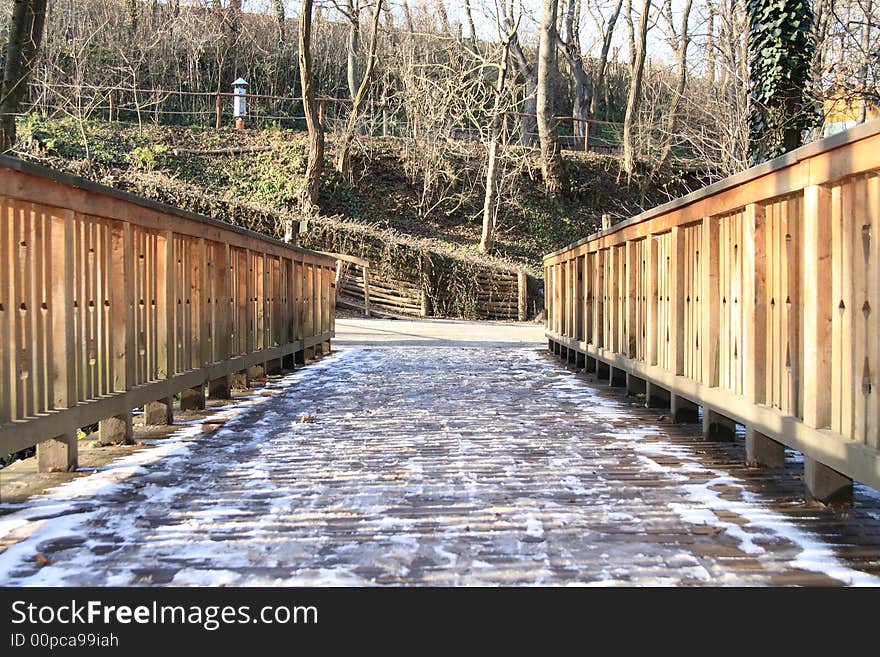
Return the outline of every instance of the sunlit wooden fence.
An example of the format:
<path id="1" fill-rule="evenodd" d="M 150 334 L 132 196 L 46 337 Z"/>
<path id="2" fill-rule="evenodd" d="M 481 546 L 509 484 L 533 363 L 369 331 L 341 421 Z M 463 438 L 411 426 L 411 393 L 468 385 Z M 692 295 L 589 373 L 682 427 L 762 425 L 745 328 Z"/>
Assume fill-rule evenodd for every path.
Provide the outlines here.
<path id="1" fill-rule="evenodd" d="M 102 439 L 114 440 L 131 438 L 131 409 L 144 407 L 148 423 L 171 421 L 171 397 L 180 392 L 182 408 L 203 408 L 206 384 L 210 395 L 228 398 L 234 375 L 245 380 L 257 368 L 270 372 L 309 358 L 317 350 L 327 349 L 334 330 L 334 260 L 327 256 L 292 246 L 255 233 L 7 157 L 0 159 L 0 455 L 37 445 L 41 469 L 68 469 L 76 465 L 76 429 L 101 421 Z"/>
<path id="2" fill-rule="evenodd" d="M 880 170 L 880 123 L 876 121 L 816 143 L 633 218 L 545 257 L 547 332 L 551 349 L 568 359 L 646 393 L 648 404 L 669 400 L 675 419 L 696 416 L 701 405 L 705 434 L 728 435 L 736 422 L 745 426 L 748 461 L 781 466 L 784 445 L 804 452 L 806 485 L 814 496 L 826 500 L 847 489 L 851 478 L 880 489 Z"/>

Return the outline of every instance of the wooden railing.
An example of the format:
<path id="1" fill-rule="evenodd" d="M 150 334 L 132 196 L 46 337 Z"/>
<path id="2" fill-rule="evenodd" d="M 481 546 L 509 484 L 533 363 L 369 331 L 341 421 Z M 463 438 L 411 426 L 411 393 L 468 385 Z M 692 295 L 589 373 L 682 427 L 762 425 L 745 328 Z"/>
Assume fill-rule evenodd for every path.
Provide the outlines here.
<path id="1" fill-rule="evenodd" d="M 41 470 L 76 466 L 76 429 L 100 421 L 102 441 L 131 438 L 131 409 L 143 407 L 148 424 L 172 421 L 171 398 L 181 392 L 181 408 L 203 408 L 206 383 L 212 396 L 227 397 L 235 375 L 246 382 L 249 375 L 293 365 L 328 346 L 334 330 L 334 259 L 248 231 L 8 157 L 0 157 L 0 432 L 0 455 L 37 445 Z"/>
<path id="2" fill-rule="evenodd" d="M 646 391 L 648 404 L 668 396 L 675 417 L 694 416 L 701 405 L 705 433 L 712 434 L 738 423 L 746 426 L 748 460 L 780 465 L 783 444 L 804 452 L 806 484 L 815 498 L 830 498 L 854 479 L 880 489 L 880 170 L 880 122 L 875 121 L 800 149 L 591 236 L 545 258 L 547 333 L 553 351 L 607 375 L 614 381 L 626 380 L 633 392 Z"/>

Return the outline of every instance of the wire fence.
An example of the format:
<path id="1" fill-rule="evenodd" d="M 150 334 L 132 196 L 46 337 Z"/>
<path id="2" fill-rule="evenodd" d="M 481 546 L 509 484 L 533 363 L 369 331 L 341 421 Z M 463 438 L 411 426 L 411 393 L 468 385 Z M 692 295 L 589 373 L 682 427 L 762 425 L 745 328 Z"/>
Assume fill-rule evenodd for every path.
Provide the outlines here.
<path id="1" fill-rule="evenodd" d="M 136 87 L 35 83 L 31 84 L 30 102 L 22 109 L 50 117 L 69 116 L 84 120 L 98 119 L 141 125 L 173 125 L 221 128 L 234 125 L 233 100 L 237 95 L 229 92 L 196 92 L 181 90 L 144 89 Z M 617 155 L 622 149 L 622 124 L 560 115 L 558 140 L 563 149 Z M 272 127 L 306 130 L 306 122 L 302 99 L 298 97 L 245 93 L 246 115 L 243 119 L 247 127 Z M 420 123 L 417 117 L 410 116 L 402 106 L 375 102 L 366 106 L 359 128 L 360 134 L 385 137 L 420 137 Z M 534 115 L 510 112 L 504 115 L 505 142 L 534 147 L 539 143 Z M 350 99 L 323 97 L 318 99 L 321 122 L 327 131 L 340 130 L 347 122 L 351 106 Z M 486 131 L 472 126 L 452 126 L 445 129 L 445 136 L 453 139 L 476 142 L 485 140 Z"/>

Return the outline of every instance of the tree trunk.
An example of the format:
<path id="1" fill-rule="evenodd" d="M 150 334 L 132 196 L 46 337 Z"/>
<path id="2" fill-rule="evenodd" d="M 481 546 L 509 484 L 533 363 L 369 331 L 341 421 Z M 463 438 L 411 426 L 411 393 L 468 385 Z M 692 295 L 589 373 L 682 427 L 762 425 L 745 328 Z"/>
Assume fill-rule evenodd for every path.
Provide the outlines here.
<path id="1" fill-rule="evenodd" d="M 469 39 L 471 42 L 472 46 L 476 51 L 477 45 L 477 39 L 471 4 L 471 0 L 465 0 L 465 12 L 469 30 Z"/>
<path id="2" fill-rule="evenodd" d="M 403 0 L 403 7 L 406 30 L 412 34 L 415 30 L 414 23 L 412 13 L 409 4 L 407 0 Z"/>
<path id="3" fill-rule="evenodd" d="M 497 151 L 503 136 L 503 115 L 501 111 L 501 101 L 505 86 L 508 68 L 508 62 L 510 39 L 509 37 L 504 44 L 499 71 L 494 90 L 495 94 L 488 157 L 484 200 L 482 234 L 478 249 L 480 253 L 485 253 L 491 250 L 494 243 L 494 238 L 497 215 L 496 211 L 498 190 L 498 180 Z"/>
<path id="4" fill-rule="evenodd" d="M 688 26 L 689 16 L 692 6 L 692 0 L 687 0 L 683 11 L 680 38 L 678 45 L 678 74 L 677 85 L 667 111 L 665 128 L 662 137 L 662 145 L 660 154 L 652 168 L 650 178 L 654 178 L 669 157 L 671 151 L 676 123 L 678 109 L 687 83 L 687 52 L 690 40 L 690 35 Z"/>
<path id="5" fill-rule="evenodd" d="M 590 78 L 584 67 L 584 61 L 580 52 L 578 32 L 575 27 L 575 2 L 569 0 L 562 23 L 564 27 L 565 39 L 557 38 L 560 47 L 566 58 L 570 76 L 572 100 L 573 135 L 582 138 L 585 133 L 585 122 L 588 117 L 591 91 Z"/>
<path id="6" fill-rule="evenodd" d="M 857 120 L 858 123 L 863 123 L 867 120 L 868 98 L 868 85 L 870 68 L 870 46 L 872 22 L 872 8 L 873 4 L 872 0 L 867 0 L 866 4 L 862 7 L 863 15 L 863 24 L 861 30 L 861 50 L 860 54 L 862 61 L 859 72 L 860 96 Z"/>
<path id="7" fill-rule="evenodd" d="M 279 51 L 282 48 L 285 40 L 285 20 L 286 18 L 284 0 L 273 0 L 273 6 L 277 28 Z"/>
<path id="8" fill-rule="evenodd" d="M 556 39 L 555 32 L 558 0 L 543 0 L 540 24 L 537 81 L 536 111 L 541 154 L 542 171 L 546 192 L 551 196 L 555 197 L 563 193 L 565 173 L 564 166 L 554 130 L 553 109 L 553 91 L 552 86 L 556 63 L 555 52 Z"/>
<path id="9" fill-rule="evenodd" d="M 451 35 L 452 31 L 447 12 L 443 0 L 434 0 L 434 6 L 440 20 L 441 28 L 444 34 Z"/>
<path id="10" fill-rule="evenodd" d="M 533 75 L 526 79 L 522 112 L 520 119 L 520 145 L 529 147 L 533 145 L 533 136 L 537 130 L 537 120 L 536 116 L 537 108 L 537 103 L 536 99 L 537 91 L 537 75 Z"/>
<path id="11" fill-rule="evenodd" d="M 7 152 L 16 144 L 16 116 L 19 110 L 19 106 L 27 91 L 28 80 L 37 56 L 42 38 L 45 19 L 47 0 L 14 0 L 2 82 L 0 89 L 0 151 Z"/>
<path id="12" fill-rule="evenodd" d="M 360 44 L 360 7 L 355 5 L 354 0 L 348 0 L 347 6 L 349 25 L 347 45 L 347 80 L 350 98 L 354 99 L 360 86 L 358 59 Z"/>
<path id="13" fill-rule="evenodd" d="M 324 138 L 323 127 L 319 121 L 317 100 L 313 76 L 313 63 L 311 49 L 311 35 L 313 4 L 314 0 L 303 0 L 302 4 L 299 28 L 299 56 L 300 74 L 304 109 L 309 137 L 309 150 L 306 174 L 306 184 L 302 196 L 302 209 L 305 214 L 316 213 L 324 154 Z M 287 241 L 292 240 L 292 229 L 290 235 L 284 235 Z"/>
<path id="14" fill-rule="evenodd" d="M 646 52 L 646 38 L 648 27 L 648 21 L 651 5 L 651 0 L 644 0 L 635 46 L 635 59 L 632 72 L 625 117 L 623 135 L 624 155 L 623 167 L 629 177 L 633 175 L 634 165 L 633 124 L 636 120 L 641 98 L 641 88 Z"/>
<path id="15" fill-rule="evenodd" d="M 351 146 L 361 112 L 362 106 L 367 95 L 375 64 L 378 39 L 379 20 L 382 8 L 382 0 L 377 0 L 372 19 L 372 34 L 370 40 L 367 64 L 365 71 L 358 88 L 353 97 L 352 109 L 349 115 L 347 125 L 341 140 L 336 162 L 336 170 L 346 177 L 351 178 L 351 167 L 350 156 Z"/>
<path id="16" fill-rule="evenodd" d="M 707 39 L 706 44 L 708 80 L 711 87 L 714 87 L 716 80 L 717 59 L 715 49 L 715 17 L 717 11 L 713 2 L 710 0 L 707 3 L 708 14 L 707 25 Z"/>
<path id="17" fill-rule="evenodd" d="M 613 38 L 615 26 L 620 14 L 623 4 L 623 0 L 618 0 L 615 10 L 609 19 L 607 25 L 603 38 L 603 43 L 592 84 L 592 88 L 590 94 L 590 101 L 589 116 L 595 118 L 598 111 L 598 91 L 603 88 L 608 62 L 608 57 Z"/>

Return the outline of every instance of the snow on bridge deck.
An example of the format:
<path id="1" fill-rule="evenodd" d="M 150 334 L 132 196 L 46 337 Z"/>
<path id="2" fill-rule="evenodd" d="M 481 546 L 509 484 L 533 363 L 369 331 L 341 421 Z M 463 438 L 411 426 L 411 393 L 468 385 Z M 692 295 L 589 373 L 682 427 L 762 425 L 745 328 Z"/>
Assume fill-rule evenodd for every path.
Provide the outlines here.
<path id="1" fill-rule="evenodd" d="M 697 429 L 672 425 L 634 399 L 563 369 L 542 354 L 542 327 L 438 322 L 338 320 L 335 354 L 266 386 L 272 393 L 215 411 L 228 419 L 223 428 L 206 435 L 199 424 L 185 425 L 154 449 L 141 451 L 31 501 L 0 518 L 0 536 L 14 532 L 23 538 L 0 555 L 1 585 L 245 585 L 698 584 L 880 584 L 880 497 L 859 488 L 857 509 L 843 513 L 804 504 L 795 473 L 746 470 L 736 445 L 696 442 Z M 41 568 L 33 559 L 38 552 L 52 562 Z M 302 413 L 314 413 L 315 423 L 299 423 Z"/>

